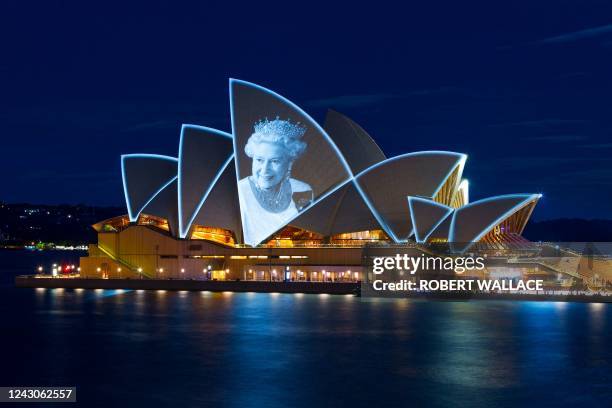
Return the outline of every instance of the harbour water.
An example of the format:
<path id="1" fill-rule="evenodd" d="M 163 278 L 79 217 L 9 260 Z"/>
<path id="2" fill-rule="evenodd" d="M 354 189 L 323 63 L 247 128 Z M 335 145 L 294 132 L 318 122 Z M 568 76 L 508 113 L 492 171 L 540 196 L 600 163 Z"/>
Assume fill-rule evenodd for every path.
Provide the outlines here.
<path id="1" fill-rule="evenodd" d="M 42 289 L 16 289 L 12 283 L 15 275 L 33 273 L 38 265 L 50 265 L 53 261 L 78 262 L 79 253 L 61 252 L 0 251 L 0 301 L 2 360 L 0 371 L 0 386 L 77 386 L 77 398 L 82 406 L 178 407 L 229 406 L 241 407 L 396 406 L 548 406 L 608 405 L 612 398 L 612 305 L 554 302 L 477 301 L 459 302 L 360 299 L 352 296 L 247 293 Z"/>

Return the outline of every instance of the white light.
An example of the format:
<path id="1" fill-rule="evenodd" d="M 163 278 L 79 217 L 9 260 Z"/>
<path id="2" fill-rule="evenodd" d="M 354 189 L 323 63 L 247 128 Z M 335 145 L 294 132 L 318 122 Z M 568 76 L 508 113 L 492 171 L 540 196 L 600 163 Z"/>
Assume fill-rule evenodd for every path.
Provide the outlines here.
<path id="1" fill-rule="evenodd" d="M 43 271 L 43 267 L 41 266 L 38 267 L 38 272 L 42 272 Z"/>
<path id="2" fill-rule="evenodd" d="M 183 268 L 181 268 L 181 273 L 184 273 L 185 271 L 185 269 Z"/>

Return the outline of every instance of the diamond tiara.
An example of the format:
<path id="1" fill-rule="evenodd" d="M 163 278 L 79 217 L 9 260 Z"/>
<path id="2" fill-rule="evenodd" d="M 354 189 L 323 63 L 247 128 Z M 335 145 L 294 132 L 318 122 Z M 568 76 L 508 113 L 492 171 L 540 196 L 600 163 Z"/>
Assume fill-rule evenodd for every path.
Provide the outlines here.
<path id="1" fill-rule="evenodd" d="M 282 120 L 278 117 L 271 121 L 266 118 L 255 123 L 253 132 L 264 135 L 271 135 L 282 136 L 294 139 L 299 139 L 306 133 L 306 128 L 299 123 L 301 122 L 293 123 L 288 119 L 286 120 Z"/>

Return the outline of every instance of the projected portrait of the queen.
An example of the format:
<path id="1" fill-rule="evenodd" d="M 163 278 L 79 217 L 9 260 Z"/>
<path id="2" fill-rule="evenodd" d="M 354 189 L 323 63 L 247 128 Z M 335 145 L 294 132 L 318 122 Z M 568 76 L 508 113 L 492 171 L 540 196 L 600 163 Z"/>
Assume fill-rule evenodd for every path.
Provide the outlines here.
<path id="1" fill-rule="evenodd" d="M 307 145 L 302 139 L 307 129 L 300 124 L 278 118 L 274 120 L 263 119 L 255 123 L 253 131 L 244 148 L 246 155 L 252 160 L 251 167 L 251 175 L 245 177 L 238 182 L 238 187 L 241 204 L 243 228 L 247 241 L 260 242 L 277 229 L 281 225 L 293 218 L 302 210 L 312 203 L 314 197 L 312 187 L 305 182 L 290 177 L 293 164 L 307 150 Z"/>

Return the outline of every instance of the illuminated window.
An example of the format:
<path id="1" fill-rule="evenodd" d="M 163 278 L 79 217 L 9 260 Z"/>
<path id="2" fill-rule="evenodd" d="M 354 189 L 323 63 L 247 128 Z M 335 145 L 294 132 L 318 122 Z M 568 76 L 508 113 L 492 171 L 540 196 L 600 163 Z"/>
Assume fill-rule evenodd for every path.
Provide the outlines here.
<path id="1" fill-rule="evenodd" d="M 194 225 L 192 234 L 190 238 L 196 240 L 205 240 L 223 244 L 225 245 L 234 246 L 235 242 L 232 232 L 226 229 Z"/>

